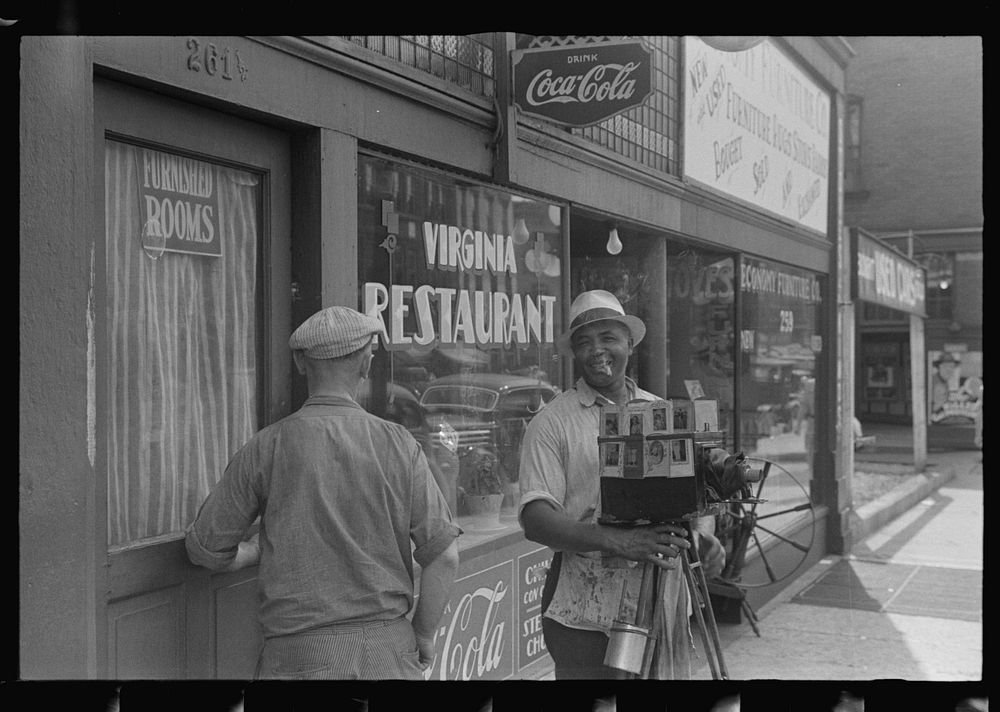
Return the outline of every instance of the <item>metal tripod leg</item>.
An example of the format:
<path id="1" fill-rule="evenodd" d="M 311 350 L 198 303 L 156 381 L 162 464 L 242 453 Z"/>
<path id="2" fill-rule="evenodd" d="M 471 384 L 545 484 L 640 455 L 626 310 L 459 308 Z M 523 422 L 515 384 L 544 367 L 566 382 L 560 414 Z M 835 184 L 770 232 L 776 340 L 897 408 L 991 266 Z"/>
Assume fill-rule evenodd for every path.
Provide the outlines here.
<path id="1" fill-rule="evenodd" d="M 759 628 L 757 624 L 758 620 L 756 613 L 744 595 L 741 599 L 741 607 L 752 629 L 757 637 L 761 637 Z"/>
<path id="2" fill-rule="evenodd" d="M 740 607 L 741 612 L 743 613 L 757 637 L 760 637 L 760 631 L 757 624 L 759 620 L 756 613 L 747 599 L 746 591 L 734 582 L 721 579 L 714 579 L 708 583 L 709 593 L 729 599 L 736 600 Z"/>
<path id="3" fill-rule="evenodd" d="M 613 629 L 608 655 L 617 660 L 619 655 L 627 659 L 626 647 L 631 646 L 637 633 L 643 635 L 646 639 L 640 662 L 633 657 L 629 660 L 622 659 L 618 665 L 605 658 L 605 664 L 624 671 L 629 679 L 648 679 L 652 665 L 657 649 L 661 632 L 664 576 L 653 563 L 645 563 L 643 570 L 634 625 L 628 626 L 631 639 L 622 636 L 621 641 L 613 637 L 617 634 Z M 715 618 L 710 599 L 708 585 L 696 548 L 693 544 L 685 556 L 679 556 L 686 583 L 712 673 L 713 679 L 729 679 Z M 622 601 L 619 608 L 619 619 L 624 608 L 625 592 L 623 588 Z M 693 533 L 688 525 L 688 535 L 693 543 Z M 703 606 L 707 611 L 707 616 L 702 613 Z M 616 631 L 619 635 L 627 631 Z"/>
<path id="4" fill-rule="evenodd" d="M 692 546 L 688 549 L 686 557 L 681 557 L 685 575 L 706 653 L 714 679 L 729 679 L 728 672 L 724 660 L 722 647 L 706 580 L 694 541 L 694 535 L 690 535 Z M 703 615 L 702 606 L 706 609 L 707 615 Z M 692 529 L 688 524 L 689 535 Z"/>

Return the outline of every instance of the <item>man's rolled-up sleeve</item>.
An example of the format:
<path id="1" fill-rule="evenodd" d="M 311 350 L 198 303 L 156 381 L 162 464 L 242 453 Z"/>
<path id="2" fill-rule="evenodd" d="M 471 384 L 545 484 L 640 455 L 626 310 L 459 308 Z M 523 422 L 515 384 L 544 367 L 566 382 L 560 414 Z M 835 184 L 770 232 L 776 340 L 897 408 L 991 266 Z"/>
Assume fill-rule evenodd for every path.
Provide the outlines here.
<path id="1" fill-rule="evenodd" d="M 244 540 L 247 531 L 256 518 L 259 510 L 259 499 L 253 483 L 256 459 L 252 445 L 248 445 L 237 453 L 230 462 L 223 476 L 202 504 L 195 519 L 186 529 L 185 545 L 189 559 L 192 563 L 214 570 L 224 570 L 235 558 L 239 543 Z"/>
<path id="2" fill-rule="evenodd" d="M 558 511 L 563 511 L 566 492 L 566 478 L 562 443 L 564 438 L 557 418 L 549 417 L 549 413 L 543 411 L 530 422 L 523 438 L 519 469 L 520 503 L 518 513 L 518 522 L 523 527 L 521 517 L 525 506 L 532 501 L 542 500 L 551 503 Z"/>
<path id="3" fill-rule="evenodd" d="M 414 443 L 414 453 L 412 461 L 413 480 L 412 487 L 412 509 L 410 529 L 410 535 L 414 545 L 413 558 L 421 566 L 425 566 L 444 552 L 463 531 L 453 520 L 453 515 L 431 471 L 424 453 L 420 447 Z"/>

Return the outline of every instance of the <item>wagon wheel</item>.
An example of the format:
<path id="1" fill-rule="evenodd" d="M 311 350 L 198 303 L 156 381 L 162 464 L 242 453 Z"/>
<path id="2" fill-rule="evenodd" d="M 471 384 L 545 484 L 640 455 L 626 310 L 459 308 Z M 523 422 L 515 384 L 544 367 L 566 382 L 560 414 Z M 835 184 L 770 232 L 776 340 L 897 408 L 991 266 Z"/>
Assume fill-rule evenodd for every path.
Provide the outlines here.
<path id="1" fill-rule="evenodd" d="M 760 481 L 753 486 L 751 502 L 735 502 L 729 505 L 727 512 L 720 516 L 717 536 L 726 548 L 726 566 L 717 580 L 745 589 L 766 587 L 782 582 L 797 572 L 807 559 L 814 542 L 816 521 L 813 505 L 805 488 L 788 470 L 775 462 L 760 458 L 748 457 L 746 462 L 762 473 Z M 807 541 L 799 541 L 800 535 L 793 540 L 777 532 L 771 523 L 777 518 L 800 512 L 808 512 L 809 523 Z M 790 506 L 782 505 L 779 499 L 769 499 L 767 483 L 777 477 L 786 478 L 805 496 L 805 502 Z M 768 553 L 762 544 L 759 531 L 771 536 L 798 552 L 790 561 L 778 561 L 773 553 Z M 764 567 L 764 575 L 745 580 L 742 574 L 746 557 L 752 547 L 759 555 Z"/>

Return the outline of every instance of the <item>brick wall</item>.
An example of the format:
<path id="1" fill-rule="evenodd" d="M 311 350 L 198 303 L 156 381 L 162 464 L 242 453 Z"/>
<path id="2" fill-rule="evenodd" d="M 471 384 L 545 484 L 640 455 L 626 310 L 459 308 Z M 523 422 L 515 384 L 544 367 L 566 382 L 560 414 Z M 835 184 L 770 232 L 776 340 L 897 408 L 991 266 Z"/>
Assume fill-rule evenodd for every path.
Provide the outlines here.
<path id="1" fill-rule="evenodd" d="M 982 40 L 978 37 L 851 37 L 850 42 L 857 53 L 847 68 L 847 94 L 863 96 L 861 162 L 862 188 L 870 193 L 866 200 L 846 200 L 845 222 L 872 230 L 892 230 L 969 227 L 983 224 L 982 182 L 983 164 L 983 61 Z"/>
<path id="2" fill-rule="evenodd" d="M 954 281 L 956 293 L 954 309 L 954 319 L 964 327 L 983 327 L 983 252 L 977 253 L 960 253 L 956 254 Z"/>

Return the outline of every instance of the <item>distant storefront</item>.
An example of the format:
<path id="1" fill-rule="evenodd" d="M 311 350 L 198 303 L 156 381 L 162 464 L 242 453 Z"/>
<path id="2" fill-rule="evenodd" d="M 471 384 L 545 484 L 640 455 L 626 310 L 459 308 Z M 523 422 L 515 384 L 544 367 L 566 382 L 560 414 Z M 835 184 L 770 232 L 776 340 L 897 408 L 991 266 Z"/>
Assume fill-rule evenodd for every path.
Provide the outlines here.
<path id="1" fill-rule="evenodd" d="M 928 393 L 928 417 L 929 439 L 953 445 L 962 444 L 967 446 L 970 432 L 973 446 L 982 447 L 983 427 L 983 351 L 969 351 L 965 344 L 946 344 L 945 350 L 930 350 L 927 355 Z"/>

